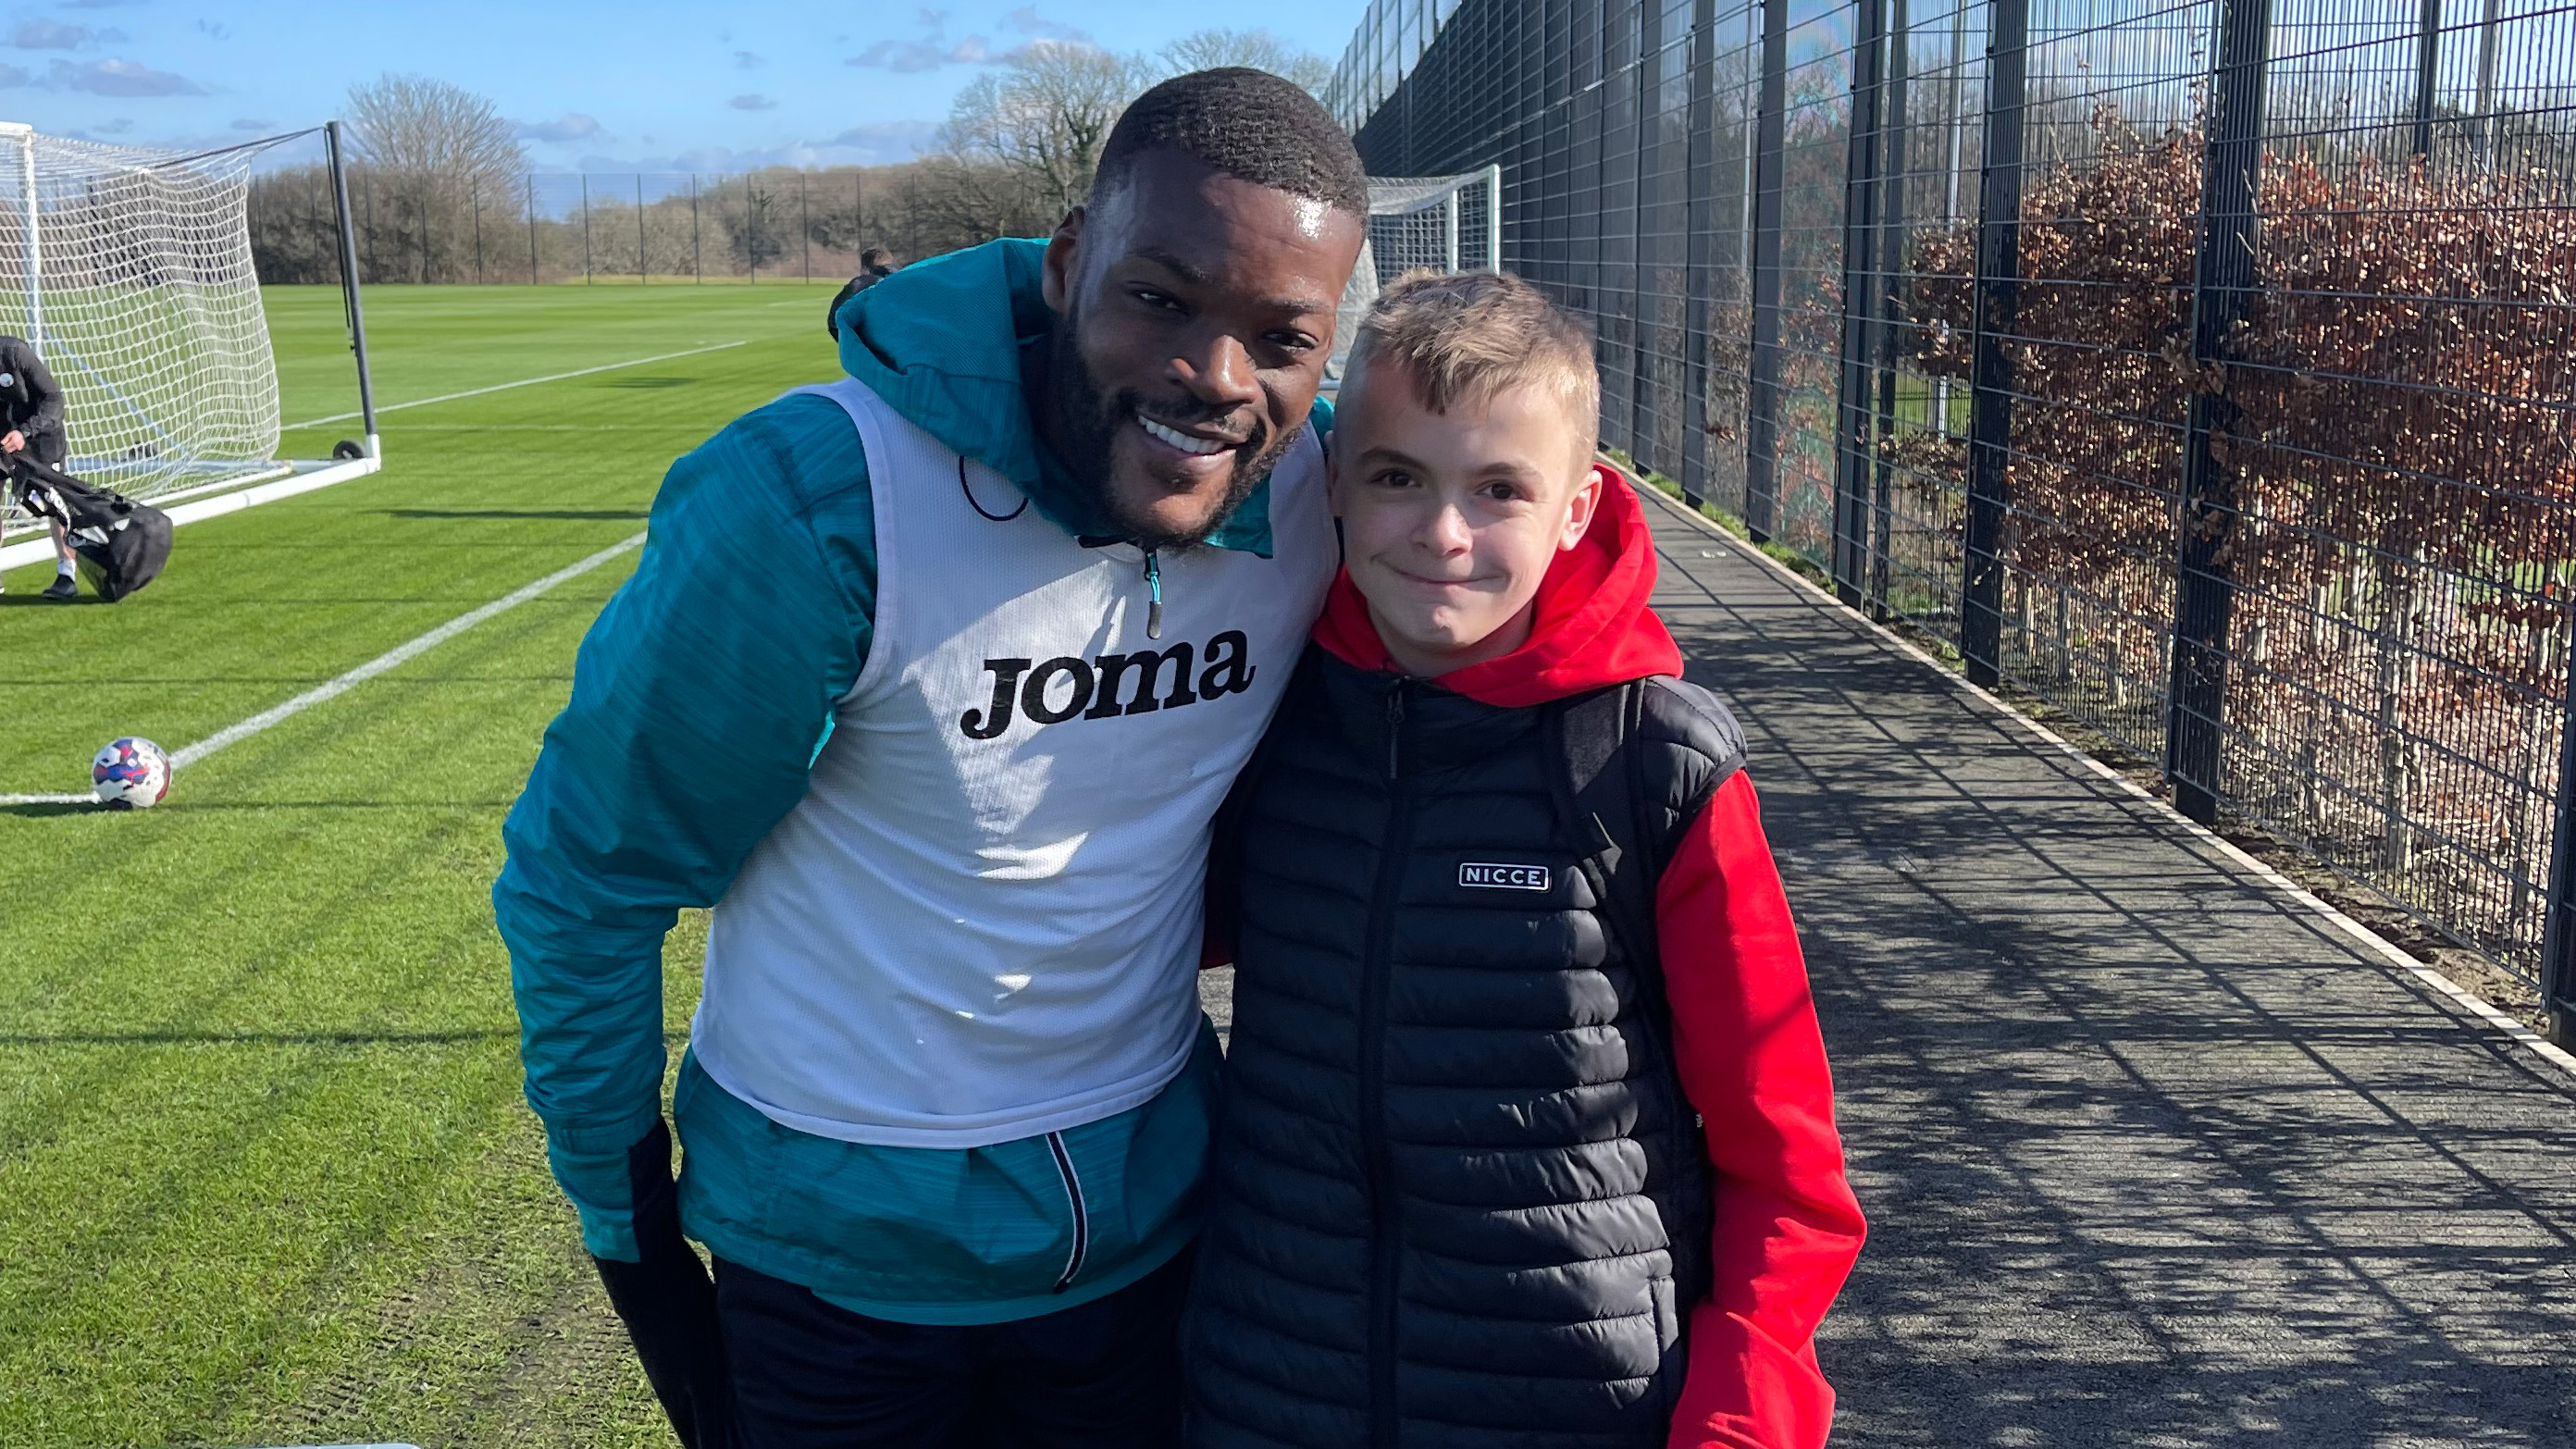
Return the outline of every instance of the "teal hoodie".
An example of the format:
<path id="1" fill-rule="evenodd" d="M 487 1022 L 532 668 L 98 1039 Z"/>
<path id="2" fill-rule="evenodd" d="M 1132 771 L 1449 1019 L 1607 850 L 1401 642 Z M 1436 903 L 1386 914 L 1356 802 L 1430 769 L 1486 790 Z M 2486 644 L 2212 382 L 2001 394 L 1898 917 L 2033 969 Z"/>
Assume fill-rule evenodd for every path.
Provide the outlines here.
<path id="1" fill-rule="evenodd" d="M 573 690 L 503 831 L 509 860 L 493 890 L 497 923 L 511 954 L 529 1102 L 546 1126 L 550 1163 L 580 1216 L 585 1247 L 600 1257 L 636 1259 L 625 1154 L 657 1120 L 664 1066 L 660 948 L 680 909 L 717 903 L 752 849 L 804 794 L 807 773 L 868 653 L 877 577 L 870 480 L 855 429 L 830 398 L 793 394 L 743 416 L 673 465 L 653 505 L 643 558 L 579 646 Z M 1089 1243 L 1070 1282 L 1073 1216 L 1043 1137 L 959 1151 L 855 1145 L 786 1129 L 724 1091 L 684 1057 L 674 1100 L 683 1227 L 720 1257 L 805 1286 L 855 1312 L 915 1323 L 996 1323 L 1051 1312 L 1113 1292 L 1170 1260 L 1192 1234 L 1216 1062 L 1212 1036 L 1184 1075 L 1152 1103 L 1062 1134 L 1086 1191 Z M 1039 294 L 1041 243 L 1008 239 L 919 263 L 848 299 L 838 314 L 842 368 L 948 447 L 1008 476 L 1051 522 L 1077 536 L 1110 534 L 1032 430 L 1021 367 L 1055 322 Z M 1267 554 L 1266 491 L 1256 493 L 1210 542 Z"/>

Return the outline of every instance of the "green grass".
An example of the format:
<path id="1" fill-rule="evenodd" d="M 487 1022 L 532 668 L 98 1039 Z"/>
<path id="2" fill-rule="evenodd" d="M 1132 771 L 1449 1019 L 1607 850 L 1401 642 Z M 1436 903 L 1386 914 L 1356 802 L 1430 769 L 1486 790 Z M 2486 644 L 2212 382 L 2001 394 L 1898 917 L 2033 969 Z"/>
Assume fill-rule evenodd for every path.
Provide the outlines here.
<path id="1" fill-rule="evenodd" d="M 485 896 L 499 862 L 498 827 L 567 688 L 577 639 L 631 566 L 631 554 L 186 771 L 163 807 L 143 814 L 0 805 L 0 1201 L 0 1446 L 328 1443 L 619 1445 L 669 1443 L 544 1167 L 541 1137 L 521 1100 L 506 964 Z M 381 475 L 180 530 L 169 570 L 148 592 L 117 606 L 42 604 L 43 568 L 12 571 L 0 606 L 0 793 L 80 790 L 96 745 L 135 732 L 177 749 L 638 530 L 664 467 L 730 416 L 836 369 L 818 323 L 828 287 L 756 288 L 383 288 L 367 296 L 380 403 L 391 403 L 727 341 L 744 346 L 388 414 Z M 336 291 L 273 288 L 268 295 L 288 421 L 354 409 Z M 667 1022 L 676 1039 L 696 994 L 699 921 L 669 951 Z M 287 452 L 314 457 L 353 422 L 288 437 Z"/>

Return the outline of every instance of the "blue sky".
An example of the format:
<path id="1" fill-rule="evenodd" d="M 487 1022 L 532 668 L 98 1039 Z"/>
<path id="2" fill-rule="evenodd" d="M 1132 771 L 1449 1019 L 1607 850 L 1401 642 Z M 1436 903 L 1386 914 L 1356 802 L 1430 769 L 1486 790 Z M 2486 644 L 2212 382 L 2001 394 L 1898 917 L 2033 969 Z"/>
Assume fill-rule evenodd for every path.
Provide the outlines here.
<path id="1" fill-rule="evenodd" d="M 673 3 L 669 0 L 337 0 L 60 0 L 60 4 L 0 8 L 0 119 L 28 121 L 44 132 L 192 148 L 313 124 L 337 114 L 348 85 L 390 70 L 428 74 L 486 94 L 522 128 L 531 161 L 545 170 L 721 170 L 768 164 L 841 164 L 899 160 L 913 153 L 964 85 L 1011 47 L 1039 37 L 1081 38 L 1118 50 L 1146 50 L 1205 26 L 1261 27 L 1337 61 L 1365 0 L 1324 0 L 1232 15 L 1186 0 L 940 0 L 936 9 L 908 3 Z"/>

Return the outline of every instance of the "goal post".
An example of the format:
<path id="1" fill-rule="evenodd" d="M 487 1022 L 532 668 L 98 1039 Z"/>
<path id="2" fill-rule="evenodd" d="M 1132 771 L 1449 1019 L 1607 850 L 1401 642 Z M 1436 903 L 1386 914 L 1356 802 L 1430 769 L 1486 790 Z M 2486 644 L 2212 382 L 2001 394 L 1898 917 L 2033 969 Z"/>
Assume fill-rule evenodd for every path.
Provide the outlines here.
<path id="1" fill-rule="evenodd" d="M 1502 170 L 1497 164 L 1479 170 L 1443 177 L 1369 177 L 1369 225 L 1357 266 L 1337 310 L 1335 348 L 1328 375 L 1338 380 L 1360 322 L 1384 285 L 1413 270 L 1452 272 L 1501 269 Z"/>
<path id="2" fill-rule="evenodd" d="M 375 471 L 379 455 L 345 204 L 339 220 L 344 300 L 358 374 L 365 440 L 327 460 L 283 459 L 277 370 L 250 242 L 247 207 L 250 179 L 263 153 L 317 132 L 303 131 L 187 154 L 48 135 L 20 122 L 0 125 L 0 331 L 25 337 L 65 393 L 66 473 L 157 504 L 260 485 L 262 494 L 231 507 Z M 0 547 L 0 567 L 19 565 L 29 548 L 49 554 L 49 543 Z M 336 180 L 341 172 L 336 124 L 321 129 Z"/>

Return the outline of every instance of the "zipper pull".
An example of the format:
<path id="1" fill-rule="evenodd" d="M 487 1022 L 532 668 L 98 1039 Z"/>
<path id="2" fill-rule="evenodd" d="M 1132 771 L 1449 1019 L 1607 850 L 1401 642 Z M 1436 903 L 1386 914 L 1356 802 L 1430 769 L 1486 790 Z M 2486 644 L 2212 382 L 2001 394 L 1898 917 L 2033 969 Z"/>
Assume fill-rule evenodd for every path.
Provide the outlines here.
<path id="1" fill-rule="evenodd" d="M 1388 739 L 1387 776 L 1391 780 L 1399 778 L 1399 744 L 1404 715 L 1404 684 L 1400 679 L 1390 692 L 1388 698 Z"/>
<path id="2" fill-rule="evenodd" d="M 1144 577 L 1149 589 L 1149 603 L 1147 633 L 1149 640 L 1159 640 L 1162 631 L 1163 609 L 1162 584 L 1157 550 L 1147 549 L 1144 559 Z"/>

